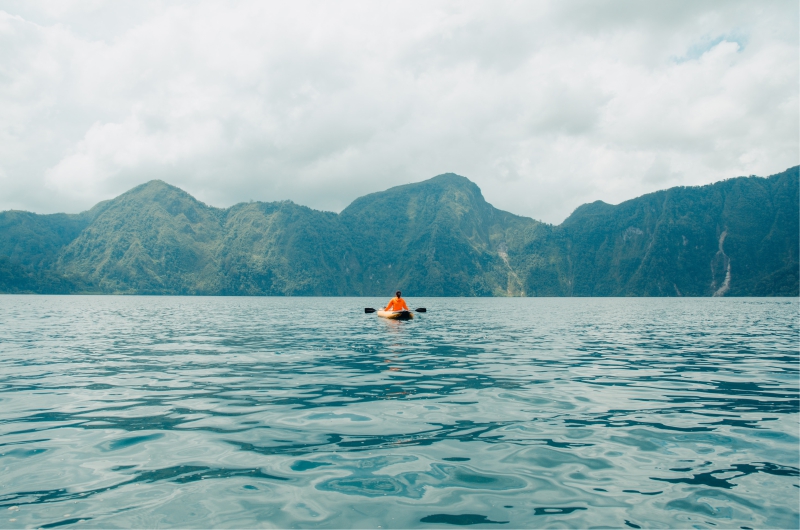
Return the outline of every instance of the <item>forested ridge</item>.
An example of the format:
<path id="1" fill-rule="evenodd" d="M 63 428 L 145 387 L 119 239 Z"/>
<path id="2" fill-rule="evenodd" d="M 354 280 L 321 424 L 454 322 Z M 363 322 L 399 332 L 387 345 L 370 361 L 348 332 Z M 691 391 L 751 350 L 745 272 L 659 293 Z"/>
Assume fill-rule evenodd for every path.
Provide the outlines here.
<path id="1" fill-rule="evenodd" d="M 555 226 L 496 209 L 485 201 L 477 185 L 453 173 L 361 197 L 339 214 L 314 210 L 288 201 L 242 203 L 223 210 L 206 205 L 179 189 L 160 181 L 150 181 L 83 213 L 42 215 L 17 211 L 0 212 L 0 293 L 119 293 L 123 294 L 384 296 L 401 287 L 409 296 L 798 296 L 798 241 L 800 237 L 798 166 L 771 177 L 737 177 L 706 186 L 670 188 L 611 206 L 600 201 L 578 207 L 562 224 Z"/>

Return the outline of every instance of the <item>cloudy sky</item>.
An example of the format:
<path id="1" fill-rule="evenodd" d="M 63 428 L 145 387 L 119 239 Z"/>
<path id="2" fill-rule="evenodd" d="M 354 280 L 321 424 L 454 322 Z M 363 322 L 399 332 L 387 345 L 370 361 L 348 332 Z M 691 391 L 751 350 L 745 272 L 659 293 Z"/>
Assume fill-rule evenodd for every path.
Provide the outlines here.
<path id="1" fill-rule="evenodd" d="M 453 171 L 478 183 L 489 203 L 512 212 L 559 224 L 579 204 L 599 199 L 614 203 L 669 186 L 703 184 L 740 175 L 770 175 L 800 163 L 798 1 L 692 1 L 350 2 L 292 2 L 0 1 L 0 209 L 78 212 L 150 179 L 162 178 L 216 207 L 249 200 L 290 200 L 319 209 L 339 211 L 358 196 Z"/>

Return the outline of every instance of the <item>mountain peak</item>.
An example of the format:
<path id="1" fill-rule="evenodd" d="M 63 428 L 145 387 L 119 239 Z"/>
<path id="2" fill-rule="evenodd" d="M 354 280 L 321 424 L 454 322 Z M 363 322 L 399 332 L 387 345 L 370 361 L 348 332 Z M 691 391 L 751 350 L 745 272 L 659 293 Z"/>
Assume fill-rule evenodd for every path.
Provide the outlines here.
<path id="1" fill-rule="evenodd" d="M 109 206 L 124 203 L 131 201 L 137 202 L 144 201 L 150 203 L 173 203 L 177 202 L 204 207 L 208 207 L 187 192 L 180 188 L 158 179 L 154 179 L 135 187 L 116 198 L 109 201 Z"/>
<path id="2" fill-rule="evenodd" d="M 427 180 L 429 181 L 448 182 L 455 183 L 466 183 L 475 184 L 466 177 L 453 173 L 448 172 L 433 177 Z"/>
<path id="3" fill-rule="evenodd" d="M 561 226 L 568 226 L 592 216 L 606 214 L 614 210 L 614 206 L 601 200 L 597 200 L 593 202 L 584 204 L 576 208 L 570 216 L 563 222 Z"/>
<path id="4" fill-rule="evenodd" d="M 453 173 L 445 173 L 423 181 L 396 186 L 387 190 L 366 195 L 357 199 L 341 212 L 344 217 L 348 217 L 360 212 L 364 214 L 368 212 L 371 217 L 389 208 L 399 211 L 407 212 L 425 204 L 431 207 L 434 203 L 438 204 L 437 208 L 446 203 L 460 202 L 483 206 L 485 202 L 479 187 L 467 178 Z"/>
<path id="5" fill-rule="evenodd" d="M 480 188 L 472 181 L 468 178 L 454 173 L 444 173 L 421 182 L 410 184 L 407 186 L 422 185 L 433 185 L 459 188 L 464 189 L 469 189 L 473 192 L 481 193 Z"/>
<path id="6" fill-rule="evenodd" d="M 154 179 L 133 188 L 125 193 L 143 193 L 168 190 L 173 191 L 178 191 L 183 193 L 187 193 L 185 191 L 162 180 L 158 179 Z"/>

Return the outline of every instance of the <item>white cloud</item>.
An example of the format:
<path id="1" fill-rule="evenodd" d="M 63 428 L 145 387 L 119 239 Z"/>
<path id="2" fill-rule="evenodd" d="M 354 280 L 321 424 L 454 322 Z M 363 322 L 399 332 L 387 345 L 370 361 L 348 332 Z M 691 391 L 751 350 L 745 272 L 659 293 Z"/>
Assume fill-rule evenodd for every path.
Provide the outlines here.
<path id="1" fill-rule="evenodd" d="M 0 2 L 0 209 L 21 208 L 42 212 L 82 210 L 152 178 L 162 178 L 219 207 L 250 199 L 290 199 L 319 209 L 339 210 L 360 195 L 453 170 L 475 181 L 492 204 L 516 213 L 558 223 L 582 202 L 600 199 L 615 203 L 666 186 L 705 183 L 742 174 L 770 174 L 800 163 L 798 113 L 798 7 L 796 2 L 668 2 L 388 3 L 269 3 L 244 1 L 230 4 L 207 2 Z"/>

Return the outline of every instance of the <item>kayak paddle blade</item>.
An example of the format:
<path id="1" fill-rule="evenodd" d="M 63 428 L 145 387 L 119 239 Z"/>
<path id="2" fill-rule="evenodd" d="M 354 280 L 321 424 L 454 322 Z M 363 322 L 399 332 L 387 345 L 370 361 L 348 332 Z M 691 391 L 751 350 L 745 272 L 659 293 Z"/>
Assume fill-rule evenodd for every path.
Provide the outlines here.
<path id="1" fill-rule="evenodd" d="M 423 307 L 421 308 L 419 308 L 415 309 L 416 312 L 423 313 L 427 312 L 427 309 Z"/>
<path id="2" fill-rule="evenodd" d="M 365 308 L 364 311 L 366 313 L 372 313 L 376 312 L 376 309 L 372 308 Z"/>

